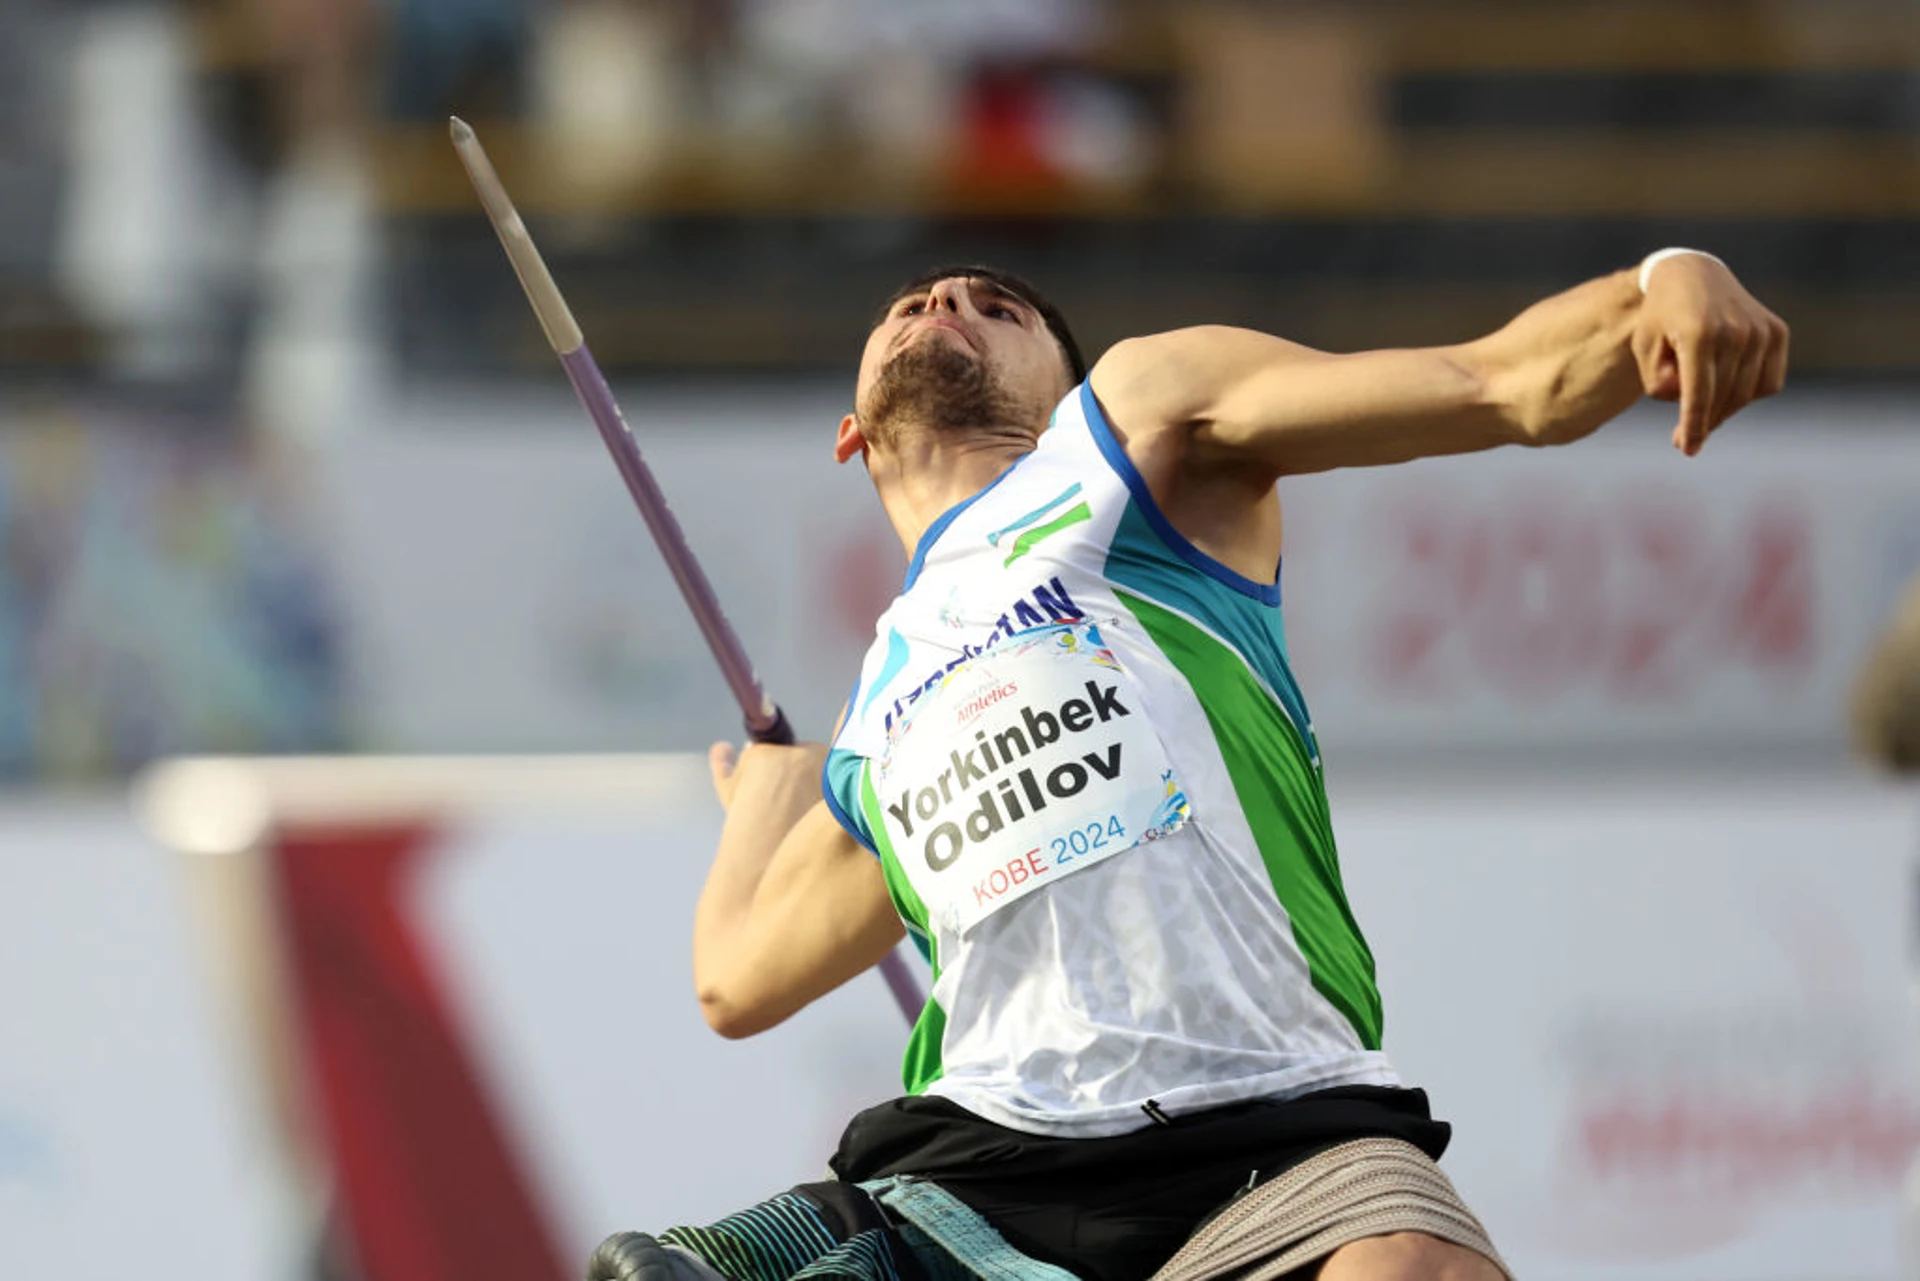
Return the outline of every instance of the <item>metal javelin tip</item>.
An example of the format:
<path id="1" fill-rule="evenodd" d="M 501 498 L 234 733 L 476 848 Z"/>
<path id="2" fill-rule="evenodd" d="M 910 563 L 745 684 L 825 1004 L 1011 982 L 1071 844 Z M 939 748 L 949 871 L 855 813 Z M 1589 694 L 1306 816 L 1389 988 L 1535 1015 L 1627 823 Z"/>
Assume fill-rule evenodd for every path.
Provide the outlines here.
<path id="1" fill-rule="evenodd" d="M 584 347 L 584 338 L 473 129 L 457 117 L 450 118 L 450 132 L 455 149 L 525 291 L 552 349 L 563 357 Z"/>

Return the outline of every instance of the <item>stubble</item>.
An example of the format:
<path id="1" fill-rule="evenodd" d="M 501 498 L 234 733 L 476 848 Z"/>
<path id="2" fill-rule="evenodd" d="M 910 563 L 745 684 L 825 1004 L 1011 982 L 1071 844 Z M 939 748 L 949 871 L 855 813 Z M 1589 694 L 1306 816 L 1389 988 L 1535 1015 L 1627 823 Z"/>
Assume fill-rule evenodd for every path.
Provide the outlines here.
<path id="1" fill-rule="evenodd" d="M 1030 416 L 1019 398 L 1009 392 L 982 358 L 945 340 L 916 340 L 886 362 L 856 413 L 863 434 L 870 443 L 889 448 L 897 448 L 904 433 L 919 430 L 935 433 L 955 433 L 991 426 L 1025 423 Z"/>

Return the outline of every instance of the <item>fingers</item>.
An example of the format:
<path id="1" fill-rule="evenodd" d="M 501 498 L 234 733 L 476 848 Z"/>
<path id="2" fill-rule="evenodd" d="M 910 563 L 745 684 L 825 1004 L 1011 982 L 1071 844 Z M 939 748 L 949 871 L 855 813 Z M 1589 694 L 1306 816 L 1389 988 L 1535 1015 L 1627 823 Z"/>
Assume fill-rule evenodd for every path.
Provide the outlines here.
<path id="1" fill-rule="evenodd" d="M 734 774 L 738 761 L 738 753 L 732 744 L 723 741 L 714 743 L 709 749 L 708 758 L 714 791 L 724 807 L 729 804 L 734 785 Z"/>
<path id="2" fill-rule="evenodd" d="M 1733 413 L 1751 399 L 1750 391 L 1745 390 L 1742 381 L 1749 355 L 1759 345 L 1755 328 L 1736 319 L 1727 322 L 1721 327 L 1714 345 L 1713 359 L 1716 371 L 1716 396 L 1707 412 L 1705 432 L 1709 435 Z"/>
<path id="3" fill-rule="evenodd" d="M 1701 345 L 1714 353 L 1695 364 L 1701 371 L 1701 399 L 1710 405 L 1698 425 L 1689 422 L 1683 402 L 1682 423 L 1675 431 L 1675 444 L 1690 456 L 1698 453 L 1705 440 L 1729 418 L 1755 401 L 1777 393 L 1784 386 L 1789 335 L 1786 324 L 1755 303 L 1755 315 L 1728 320 L 1715 327 L 1710 339 Z"/>
<path id="4" fill-rule="evenodd" d="M 1676 345 L 1676 355 L 1680 373 L 1680 414 L 1674 437 L 1674 446 L 1690 457 L 1696 454 L 1704 443 L 1711 425 L 1710 415 L 1716 403 L 1720 374 L 1709 345 L 1699 333 L 1690 333 L 1680 338 Z"/>
<path id="5" fill-rule="evenodd" d="M 1790 330 L 1785 322 L 1769 314 L 1770 326 L 1768 350 L 1764 361 L 1759 394 L 1764 397 L 1778 394 L 1785 387 L 1791 337 Z"/>
<path id="6" fill-rule="evenodd" d="M 1747 332 L 1738 363 L 1728 383 L 1721 410 L 1715 421 L 1715 428 L 1739 410 L 1761 397 L 1760 385 L 1765 372 L 1769 345 L 1769 336 L 1764 325 L 1758 325 Z"/>
<path id="7" fill-rule="evenodd" d="M 1630 344 L 1644 395 L 1670 401 L 1678 399 L 1680 385 L 1674 349 L 1663 332 L 1650 326 L 1639 326 L 1634 332 Z"/>
<path id="8" fill-rule="evenodd" d="M 1689 456 L 1696 455 L 1708 437 L 1727 420 L 1753 402 L 1778 393 L 1785 385 L 1790 334 L 1785 323 L 1762 309 L 1759 318 L 1731 320 L 1711 327 L 1702 337 L 1682 336 L 1675 342 L 1674 357 L 1679 367 L 1681 412 L 1673 437 L 1674 445 Z M 1648 386 L 1649 394 L 1658 394 L 1656 386 Z"/>
<path id="9" fill-rule="evenodd" d="M 1786 325 L 1748 292 L 1726 268 L 1709 259 L 1680 258 L 1657 274 L 1649 285 L 1631 348 L 1646 395 L 1664 398 L 1678 395 L 1680 411 L 1672 442 L 1688 456 L 1696 455 L 1717 427 L 1752 402 L 1781 391 L 1786 379 L 1789 335 Z"/>

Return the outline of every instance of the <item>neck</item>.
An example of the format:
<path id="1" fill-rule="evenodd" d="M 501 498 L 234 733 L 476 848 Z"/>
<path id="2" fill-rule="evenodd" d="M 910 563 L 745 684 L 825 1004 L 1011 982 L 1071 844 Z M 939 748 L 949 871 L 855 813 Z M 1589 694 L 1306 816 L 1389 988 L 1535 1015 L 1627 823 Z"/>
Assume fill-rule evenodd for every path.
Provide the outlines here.
<path id="1" fill-rule="evenodd" d="M 947 510 L 980 492 L 1020 458 L 1034 449 L 1037 439 L 1029 432 L 1014 428 L 993 428 L 963 433 L 901 433 L 904 438 L 897 449 L 869 452 L 868 466 L 881 502 L 909 558 L 928 529 Z"/>

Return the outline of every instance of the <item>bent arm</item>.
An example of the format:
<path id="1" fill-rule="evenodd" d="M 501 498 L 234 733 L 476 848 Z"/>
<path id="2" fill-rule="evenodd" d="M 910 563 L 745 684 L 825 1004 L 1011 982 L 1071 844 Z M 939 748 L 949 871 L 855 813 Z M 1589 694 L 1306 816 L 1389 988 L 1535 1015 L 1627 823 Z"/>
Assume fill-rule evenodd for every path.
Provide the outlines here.
<path id="1" fill-rule="evenodd" d="M 1333 355 L 1245 329 L 1202 327 L 1131 340 L 1115 346 L 1093 371 L 1094 389 L 1116 419 L 1144 430 L 1171 428 L 1186 433 L 1192 462 L 1249 462 L 1279 475 L 1393 463 L 1513 444 L 1557 444 L 1587 435 L 1647 393 L 1682 401 L 1675 443 L 1692 454 L 1719 423 L 1752 399 L 1777 391 L 1785 376 L 1786 328 L 1715 261 L 1689 257 L 1664 262 L 1643 298 L 1633 271 L 1598 278 L 1537 304 L 1491 335 L 1456 346 Z"/>
<path id="2" fill-rule="evenodd" d="M 753 747 L 744 753 L 734 779 L 726 824 L 694 918 L 694 978 L 703 1014 L 715 1031 L 735 1039 L 764 1031 L 879 962 L 904 934 L 876 859 L 844 831 L 818 797 L 820 749 Z"/>

